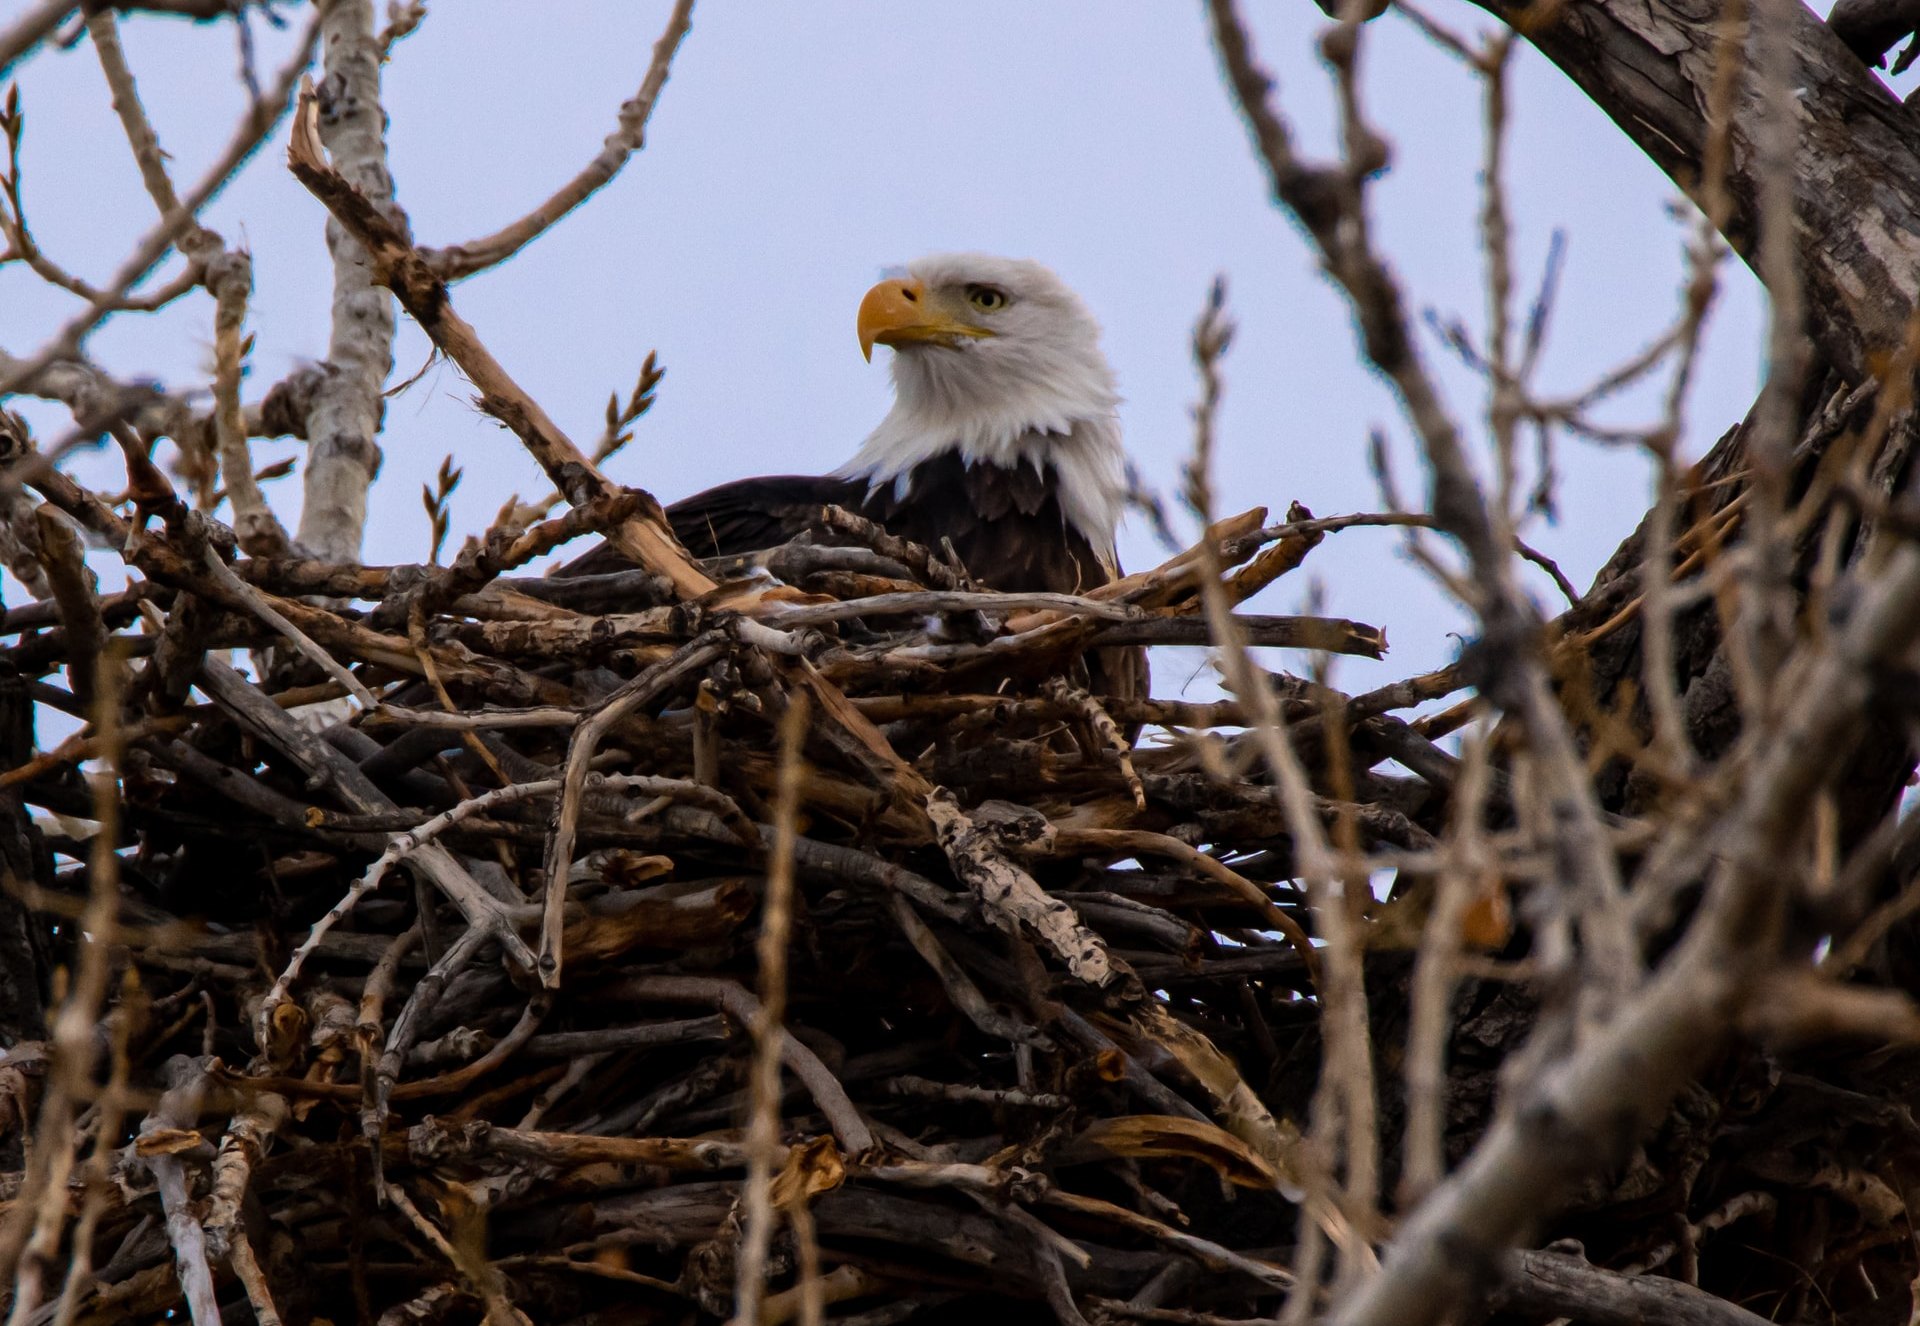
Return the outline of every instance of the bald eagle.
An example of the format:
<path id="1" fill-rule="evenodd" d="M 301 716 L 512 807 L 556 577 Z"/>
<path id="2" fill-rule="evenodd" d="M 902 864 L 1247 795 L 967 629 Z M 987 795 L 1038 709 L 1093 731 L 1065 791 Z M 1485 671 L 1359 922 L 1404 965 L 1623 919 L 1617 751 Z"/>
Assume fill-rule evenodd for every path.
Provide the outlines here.
<path id="1" fill-rule="evenodd" d="M 852 459 L 829 476 L 760 476 L 719 485 L 666 508 L 674 533 L 697 558 L 771 549 L 818 525 L 820 509 L 830 503 L 861 513 L 896 535 L 937 550 L 947 538 L 974 579 L 1001 591 L 1083 592 L 1119 576 L 1114 536 L 1127 496 L 1114 375 L 1100 347 L 1098 325 L 1077 294 L 1037 262 L 974 254 L 944 254 L 924 258 L 867 291 L 856 316 L 859 345 L 869 361 L 875 344 L 893 349 L 894 405 Z M 1144 655 L 1139 650 L 1103 650 L 1094 662 L 1096 685 L 1122 695 L 1144 693 Z M 606 547 L 571 564 L 572 575 L 612 568 Z"/>

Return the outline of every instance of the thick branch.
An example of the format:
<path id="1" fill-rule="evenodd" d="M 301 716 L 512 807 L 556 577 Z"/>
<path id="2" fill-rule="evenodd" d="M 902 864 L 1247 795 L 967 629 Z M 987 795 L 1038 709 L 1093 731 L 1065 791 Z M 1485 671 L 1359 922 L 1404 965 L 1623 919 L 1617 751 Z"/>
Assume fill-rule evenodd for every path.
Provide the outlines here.
<path id="1" fill-rule="evenodd" d="M 1794 185 L 1795 236 L 1812 338 L 1825 357 L 1853 382 L 1864 380 L 1872 354 L 1904 344 L 1907 320 L 1920 294 L 1920 139 L 1914 118 L 1818 18 L 1797 4 L 1788 17 L 1800 131 Z M 1516 28 L 1581 87 L 1696 202 L 1704 201 L 1701 184 L 1719 5 L 1710 0 L 1565 0 L 1543 18 L 1540 6 L 1505 0 L 1477 0 L 1489 11 Z M 1761 99 L 1750 83 L 1735 97 L 1727 184 L 1733 205 L 1725 237 L 1750 263 L 1758 260 Z"/>
<path id="2" fill-rule="evenodd" d="M 1620 1158 L 1729 1034 L 1745 983 L 1771 963 L 1784 896 L 1776 872 L 1804 830 L 1805 810 L 1850 752 L 1877 671 L 1895 665 L 1920 635 L 1920 551 L 1907 545 L 1890 557 L 1878 579 L 1860 586 L 1854 609 L 1824 649 L 1804 651 L 1792 664 L 1795 705 L 1776 727 L 1746 733 L 1731 765 L 1753 770 L 1734 808 L 1691 833 L 1691 840 L 1666 858 L 1668 871 L 1683 876 L 1713 866 L 1706 910 L 1651 980 L 1561 1062 L 1543 1064 L 1516 1093 L 1464 1165 L 1406 1218 L 1379 1273 L 1339 1308 L 1338 1326 L 1379 1326 L 1440 1319 L 1470 1295 L 1502 1250 L 1528 1237 L 1581 1178 Z M 1641 880 L 1638 888 L 1658 888 L 1662 880 Z"/>
<path id="3" fill-rule="evenodd" d="M 76 7 L 72 0 L 43 0 L 0 33 L 0 75 L 6 74 L 15 62 L 43 41 Z"/>
<path id="4" fill-rule="evenodd" d="M 382 388 L 391 368 L 396 314 L 362 241 L 331 217 L 325 234 L 334 265 L 332 328 L 327 361 L 332 370 L 315 393 L 306 429 L 310 445 L 298 542 L 313 554 L 335 562 L 358 558 L 366 517 L 367 490 L 378 467 L 377 435 L 383 411 Z M 323 0 L 321 11 L 326 70 L 319 92 L 319 129 L 337 171 L 375 209 L 404 226 L 395 209 L 385 141 L 386 116 L 380 100 L 380 65 L 371 0 Z"/>
<path id="5" fill-rule="evenodd" d="M 1659 1323 L 1663 1326 L 1761 1326 L 1767 1319 L 1689 1284 L 1663 1276 L 1629 1276 L 1590 1265 L 1577 1258 L 1550 1252 L 1523 1251 L 1510 1254 L 1501 1262 L 1504 1284 L 1494 1297 L 1497 1307 L 1529 1316 L 1571 1318 L 1596 1326 L 1641 1326 L 1645 1323 Z"/>

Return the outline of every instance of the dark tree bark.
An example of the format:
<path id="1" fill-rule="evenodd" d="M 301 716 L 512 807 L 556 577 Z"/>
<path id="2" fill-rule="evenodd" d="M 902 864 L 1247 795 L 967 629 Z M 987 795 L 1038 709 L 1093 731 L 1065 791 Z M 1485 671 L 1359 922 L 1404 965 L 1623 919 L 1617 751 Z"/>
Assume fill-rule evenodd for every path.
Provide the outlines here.
<path id="1" fill-rule="evenodd" d="M 1867 380 L 1873 355 L 1902 345 L 1920 289 L 1920 120 L 1903 106 L 1829 28 L 1808 10 L 1794 6 L 1791 37 L 1798 69 L 1793 83 L 1802 115 L 1794 192 L 1797 252 L 1809 316 L 1808 332 L 1825 360 L 1850 384 Z M 1681 188 L 1699 202 L 1720 6 L 1709 0 L 1571 0 L 1551 5 L 1479 0 L 1483 7 L 1521 33 L 1564 72 Z M 1728 186 L 1734 208 L 1723 233 L 1736 251 L 1752 263 L 1759 240 L 1757 125 L 1762 111 L 1748 87 L 1735 101 Z"/>
<path id="2" fill-rule="evenodd" d="M 47 949 L 38 918 L 23 904 L 17 885 L 26 882 L 51 884 L 51 861 L 43 840 L 18 794 L 10 790 L 0 793 L 0 1048 L 45 1036 Z M 14 769 L 29 762 L 34 755 L 33 707 L 24 678 L 10 675 L 0 678 L 0 765 Z"/>
<path id="3" fill-rule="evenodd" d="M 1886 380 L 1910 378 L 1920 275 L 1920 120 L 1879 83 L 1839 35 L 1797 5 L 1790 17 L 1799 136 L 1793 181 L 1794 254 L 1813 350 L 1786 435 L 1788 499 L 1806 497 L 1822 462 L 1868 426 Z M 1631 1161 L 1583 1188 L 1548 1232 L 1578 1239 L 1598 1262 L 1619 1258 L 1638 1224 L 1654 1216 L 1684 1223 L 1764 1180 L 1765 1165 L 1733 1139 L 1790 1151 L 1808 1127 L 1808 1102 L 1881 1089 L 1834 1052 L 1780 1053 L 1744 1043 L 1714 1063 Z M 1701 179 L 1721 6 L 1706 0 L 1576 0 L 1528 5 L 1476 0 L 1554 60 L 1695 202 L 1707 202 Z M 1915 764 L 1906 726 L 1894 711 L 1904 679 L 1886 679 L 1830 790 L 1838 813 L 1841 858 L 1886 820 Z M 1740 735 L 1741 714 L 1717 606 L 1710 601 L 1675 615 L 1673 652 L 1688 740 L 1709 762 L 1729 753 Z M 1642 628 L 1637 614 L 1580 650 L 1559 676 L 1574 712 L 1626 714 L 1647 732 Z M 1770 1263 L 1811 1264 L 1825 1247 L 1831 1213 L 1782 1199 L 1781 1218 L 1749 1236 L 1748 1253 L 1722 1250 L 1696 1281 L 1733 1302 L 1746 1302 Z M 1919 437 L 1906 399 L 1897 399 L 1860 491 L 1842 505 L 1841 567 L 1857 561 L 1877 520 L 1902 509 Z M 1734 103 L 1724 236 L 1758 271 L 1762 225 L 1758 98 L 1745 81 Z M 1723 510 L 1747 492 L 1764 397 L 1697 464 L 1680 527 Z M 1650 526 L 1643 520 L 1557 627 L 1570 636 L 1593 631 L 1641 593 Z M 1915 926 L 1898 925 L 1872 963 L 1882 983 L 1910 993 L 1920 989 Z M 1660 784 L 1620 760 L 1602 773 L 1601 792 L 1610 809 L 1638 814 L 1665 794 Z M 1871 1320 L 1884 1292 L 1864 1303 L 1813 1303 L 1806 1289 L 1765 1301 L 1772 1319 Z M 1511 1019 L 1488 1043 L 1474 1038 L 1468 1013 L 1455 1040 L 1503 1059 L 1536 1029 L 1530 1016 Z M 1793 553 L 1794 583 L 1804 591 L 1834 499 L 1830 495 Z M 1789 918 L 1790 950 L 1849 927 L 1858 915 Z M 1448 1101 L 1456 1119 L 1489 1109 L 1499 1086 L 1491 1073 Z M 1510 1311 L 1569 1314 L 1568 1308 L 1510 1288 L 1499 1305 Z M 1897 854 L 1879 898 L 1914 876 L 1907 852 Z M 1867 1163 L 1886 1176 L 1905 1176 L 1910 1158 L 1880 1153 Z M 1667 1304 L 1644 1319 L 1679 1319 L 1681 1305 Z M 1829 1145 L 1850 1152 L 1829 1119 Z M 1885 1284 L 1903 1283 L 1905 1266 L 1887 1271 Z M 1649 1308 L 1620 1302 L 1626 1316 Z M 1855 909 L 1874 899 L 1856 891 Z"/>
<path id="4" fill-rule="evenodd" d="M 1800 496 L 1833 442 L 1865 425 L 1874 400 L 1846 394 L 1871 380 L 1907 344 L 1920 281 L 1920 118 L 1892 96 L 1838 34 L 1803 7 L 1790 9 L 1796 100 L 1802 111 L 1793 190 L 1796 263 L 1804 289 L 1806 331 L 1819 356 L 1810 364 L 1793 433 L 1790 487 Z M 1572 0 L 1551 6 L 1479 0 L 1556 64 L 1696 202 L 1706 204 L 1702 175 L 1721 9 L 1711 0 Z M 1676 662 L 1689 737 L 1702 756 L 1719 757 L 1738 735 L 1739 719 L 1716 612 L 1710 603 L 1680 614 L 1675 622 Z M 1843 837 L 1855 842 L 1886 815 L 1914 764 L 1905 736 L 1890 722 L 1864 740 L 1839 788 Z M 1734 100 L 1726 187 L 1730 209 L 1722 234 L 1757 271 L 1761 221 L 1757 128 L 1763 109 L 1747 80 Z M 1714 446 L 1693 472 L 1697 500 L 1685 514 L 1696 519 L 1723 509 L 1745 492 L 1753 412 Z M 1587 596 L 1561 623 L 1574 632 L 1597 627 L 1639 592 L 1647 537 L 1643 523 L 1601 570 Z M 1592 646 L 1579 679 L 1605 709 L 1629 692 L 1641 694 L 1641 625 L 1636 618 Z M 1874 493 L 1890 500 L 1907 486 L 1916 440 L 1911 410 L 1896 413 L 1871 474 Z M 1602 783 L 1614 809 L 1639 810 L 1657 791 L 1617 761 Z M 1850 557 L 1863 547 L 1871 522 L 1857 519 L 1846 537 Z M 1802 547 L 1798 573 L 1807 574 L 1820 521 Z"/>

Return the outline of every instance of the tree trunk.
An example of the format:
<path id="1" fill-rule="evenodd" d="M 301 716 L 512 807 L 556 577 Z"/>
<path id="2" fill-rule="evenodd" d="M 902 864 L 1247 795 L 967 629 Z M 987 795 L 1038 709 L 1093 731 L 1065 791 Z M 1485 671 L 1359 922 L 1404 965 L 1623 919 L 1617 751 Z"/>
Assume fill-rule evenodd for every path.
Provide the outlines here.
<path id="1" fill-rule="evenodd" d="M 1800 118 L 1793 184 L 1795 258 L 1804 290 L 1807 334 L 1816 348 L 1792 434 L 1790 493 L 1802 497 L 1833 443 L 1866 427 L 1875 404 L 1871 391 L 1849 396 L 1907 342 L 1920 282 L 1920 118 L 1898 102 L 1837 35 L 1803 6 L 1787 7 Z M 1542 18 L 1543 6 L 1480 0 L 1483 7 L 1516 29 L 1571 78 L 1697 203 L 1706 204 L 1702 175 L 1721 10 L 1708 0 L 1567 0 Z M 1710 602 L 1676 615 L 1675 660 L 1689 737 L 1696 751 L 1711 760 L 1727 752 L 1739 730 L 1738 714 L 1716 608 Z M 1889 811 L 1914 764 L 1905 735 L 1884 723 L 1860 747 L 1836 795 L 1844 843 L 1856 841 Z M 1748 78 L 1735 96 L 1726 187 L 1730 209 L 1722 232 L 1733 249 L 1759 271 L 1760 205 L 1758 126 L 1763 111 Z M 1756 407 L 1699 461 L 1691 477 L 1695 499 L 1679 524 L 1713 516 L 1745 493 Z M 1587 650 L 1585 683 L 1604 711 L 1646 691 L 1640 678 L 1642 629 L 1637 615 Z M 1640 592 L 1647 528 L 1644 521 L 1600 571 L 1586 597 L 1560 623 L 1569 632 L 1597 628 Z M 1890 500 L 1907 486 L 1916 441 L 1911 411 L 1900 406 L 1870 469 L 1871 493 Z M 1658 789 L 1618 760 L 1603 776 L 1603 790 L 1613 809 L 1642 810 Z M 1814 520 L 1801 543 L 1796 575 L 1804 586 L 1825 520 Z M 1870 521 L 1852 518 L 1843 539 L 1848 563 L 1865 544 Z M 1628 703 L 1642 732 L 1647 727 L 1644 700 Z"/>

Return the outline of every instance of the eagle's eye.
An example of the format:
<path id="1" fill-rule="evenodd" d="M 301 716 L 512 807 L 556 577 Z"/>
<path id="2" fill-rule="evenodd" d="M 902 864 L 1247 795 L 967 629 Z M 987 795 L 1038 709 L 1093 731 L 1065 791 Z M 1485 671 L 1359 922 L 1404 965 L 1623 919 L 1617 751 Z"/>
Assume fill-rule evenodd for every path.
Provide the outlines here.
<path id="1" fill-rule="evenodd" d="M 1005 307 L 1009 302 L 1008 296 L 1003 291 L 991 286 L 974 284 L 966 287 L 966 294 L 969 301 L 973 306 L 983 311 L 992 312 Z"/>

